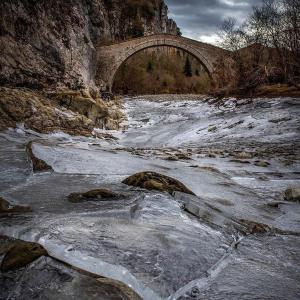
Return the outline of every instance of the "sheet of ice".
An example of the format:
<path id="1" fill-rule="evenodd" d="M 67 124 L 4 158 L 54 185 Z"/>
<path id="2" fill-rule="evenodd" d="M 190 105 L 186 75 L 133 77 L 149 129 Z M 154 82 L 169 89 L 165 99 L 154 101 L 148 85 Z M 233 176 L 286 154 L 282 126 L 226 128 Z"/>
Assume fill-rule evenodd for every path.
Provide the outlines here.
<path id="1" fill-rule="evenodd" d="M 145 299 L 191 299 L 196 295 L 205 299 L 226 299 L 226 295 L 233 299 L 240 299 L 244 289 L 248 295 L 258 295 L 262 298 L 286 295 L 286 299 L 294 299 L 300 289 L 295 285 L 299 255 L 294 255 L 300 230 L 299 217 L 299 204 L 283 202 L 283 192 L 287 187 L 299 185 L 299 160 L 295 150 L 289 157 L 281 157 L 281 153 L 271 153 L 267 159 L 271 166 L 259 167 L 254 164 L 256 158 L 250 159 L 247 164 L 235 161 L 228 157 L 208 157 L 196 151 L 192 152 L 191 160 L 169 161 L 154 153 L 168 149 L 166 153 L 189 148 L 212 147 L 216 144 L 239 149 L 242 143 L 259 151 L 261 146 L 299 145 L 299 107 L 293 99 L 256 99 L 254 103 L 238 106 L 236 99 L 230 99 L 221 107 L 216 107 L 203 102 L 186 100 L 173 101 L 164 95 L 160 101 L 151 101 L 141 98 L 127 99 L 124 105 L 128 118 L 128 129 L 123 132 L 110 131 L 120 140 L 110 141 L 81 137 L 74 137 L 61 133 L 49 135 L 38 134 L 20 127 L 16 132 L 11 130 L 0 135 L 0 194 L 13 203 L 28 204 L 33 208 L 34 212 L 9 218 L 1 218 L 0 234 L 9 234 L 17 237 L 41 242 L 53 256 L 80 268 L 99 275 L 121 280 L 138 292 Z M 177 178 L 196 193 L 197 197 L 172 197 L 168 194 L 128 187 L 120 182 L 127 176 L 137 172 L 151 170 Z M 240 219 L 261 222 L 282 231 L 285 235 L 256 237 L 246 236 L 242 243 L 233 244 L 238 238 L 237 229 L 232 226 L 232 221 Z M 102 187 L 124 194 L 123 198 L 113 201 L 100 201 L 75 204 L 67 201 L 69 193 L 85 191 Z M 32 174 L 25 152 L 25 143 L 34 139 L 33 151 L 36 156 L 44 160 L 54 168 L 54 173 Z M 202 217 L 193 216 L 182 210 L 181 203 L 191 201 L 198 207 Z M 289 287 L 290 292 L 284 293 L 283 288 L 273 285 L 276 280 Z M 137 148 L 150 149 L 147 155 L 140 154 Z M 258 280 L 267 284 L 251 284 Z M 268 205 L 279 202 L 278 207 Z M 282 161 L 290 160 L 288 165 Z"/>

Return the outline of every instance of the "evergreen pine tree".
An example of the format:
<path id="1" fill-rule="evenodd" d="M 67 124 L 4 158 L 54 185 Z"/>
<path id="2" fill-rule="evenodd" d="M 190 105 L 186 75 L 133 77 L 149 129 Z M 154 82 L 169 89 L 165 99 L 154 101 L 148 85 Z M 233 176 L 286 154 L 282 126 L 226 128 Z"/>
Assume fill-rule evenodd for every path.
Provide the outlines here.
<path id="1" fill-rule="evenodd" d="M 193 73 L 192 75 L 192 68 L 191 63 L 189 59 L 189 57 L 187 57 L 185 63 L 184 70 L 183 74 L 184 72 L 185 76 L 190 77 L 192 77 Z"/>
<path id="2" fill-rule="evenodd" d="M 147 67 L 147 71 L 148 73 L 152 73 L 154 69 L 153 62 L 150 60 L 148 63 Z"/>
<path id="3" fill-rule="evenodd" d="M 195 71 L 195 75 L 198 76 L 200 76 L 199 70 L 197 68 Z"/>

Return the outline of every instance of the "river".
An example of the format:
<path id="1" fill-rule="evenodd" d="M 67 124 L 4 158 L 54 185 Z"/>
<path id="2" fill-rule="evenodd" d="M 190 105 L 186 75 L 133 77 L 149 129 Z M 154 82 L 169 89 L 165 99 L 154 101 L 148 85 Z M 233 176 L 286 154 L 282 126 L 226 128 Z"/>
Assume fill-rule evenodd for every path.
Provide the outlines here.
<path id="1" fill-rule="evenodd" d="M 300 99 L 285 98 L 241 100 L 228 99 L 221 105 L 213 105 L 214 100 L 203 97 L 162 95 L 128 98 L 122 100 L 127 119 L 121 131 L 109 131 L 114 139 L 101 139 L 71 136 L 61 133 L 46 135 L 26 130 L 20 124 L 19 128 L 0 133 L 0 195 L 13 203 L 31 205 L 33 212 L 0 219 L 0 234 L 31 241 L 36 241 L 43 245 L 52 257 L 91 273 L 121 281 L 130 287 L 144 299 L 300 299 L 300 203 L 284 201 L 283 194 L 288 187 L 300 187 L 300 127 Z M 120 182 L 127 177 L 140 171 L 154 171 L 178 179 L 194 192 L 196 196 L 179 193 L 173 195 L 130 187 Z M 100 187 L 124 194 L 121 199 L 106 201 L 93 201 L 82 203 L 69 203 L 66 198 L 70 193 L 86 191 Z M 27 159 L 25 148 L 28 141 L 33 141 L 33 153 L 53 168 L 54 172 L 33 173 Z M 240 224 L 264 224 L 263 232 L 248 232 L 242 229 Z M 65 282 L 59 282 L 59 291 L 76 299 L 81 299 L 79 289 L 68 293 L 62 292 Z M 10 297 L 14 299 L 23 291 L 16 282 Z M 62 299 L 61 294 L 52 293 L 52 298 Z M 34 279 L 29 277 L 23 281 L 28 284 Z"/>

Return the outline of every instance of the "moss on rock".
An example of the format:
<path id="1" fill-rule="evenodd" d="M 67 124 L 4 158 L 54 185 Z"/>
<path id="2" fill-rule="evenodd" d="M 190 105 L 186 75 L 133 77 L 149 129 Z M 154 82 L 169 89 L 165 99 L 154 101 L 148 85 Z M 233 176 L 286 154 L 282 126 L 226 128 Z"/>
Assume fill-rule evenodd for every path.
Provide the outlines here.
<path id="1" fill-rule="evenodd" d="M 78 203 L 88 201 L 107 200 L 120 197 L 122 195 L 113 192 L 109 190 L 105 189 L 96 189 L 83 193 L 73 193 L 68 196 L 68 201 L 74 203 Z"/>
<path id="2" fill-rule="evenodd" d="M 156 190 L 173 194 L 173 192 L 177 191 L 193 195 L 196 195 L 179 181 L 173 178 L 154 172 L 142 172 L 133 175 L 129 177 L 122 181 L 122 183 L 132 186 L 144 188 L 150 190 Z"/>
<path id="3" fill-rule="evenodd" d="M 0 269 L 3 272 L 5 272 L 18 269 L 26 266 L 35 260 L 42 256 L 47 256 L 48 254 L 46 250 L 40 245 L 36 243 L 27 242 L 23 241 L 16 240 L 8 250 L 5 254 L 1 264 Z"/>

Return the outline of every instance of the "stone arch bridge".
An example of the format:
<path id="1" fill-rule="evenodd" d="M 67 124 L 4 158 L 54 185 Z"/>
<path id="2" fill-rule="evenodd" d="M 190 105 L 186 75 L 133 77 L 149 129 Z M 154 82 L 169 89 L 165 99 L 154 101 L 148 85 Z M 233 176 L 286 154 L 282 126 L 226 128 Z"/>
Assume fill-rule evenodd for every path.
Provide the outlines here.
<path id="1" fill-rule="evenodd" d="M 184 51 L 192 55 L 200 61 L 210 76 L 212 77 L 218 57 L 226 55 L 227 51 L 215 46 L 179 36 L 164 34 L 157 35 L 152 35 L 134 39 L 110 45 L 97 47 L 96 84 L 103 90 L 111 91 L 115 76 L 120 66 L 133 55 L 138 52 L 148 48 L 164 46 L 173 47 Z"/>

